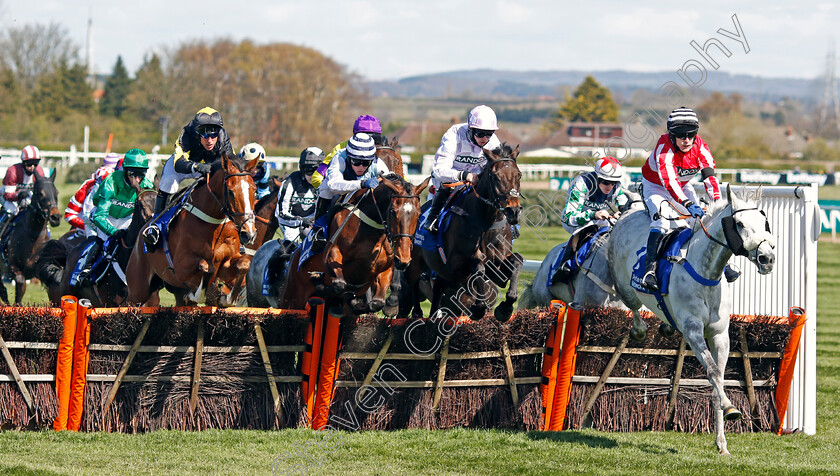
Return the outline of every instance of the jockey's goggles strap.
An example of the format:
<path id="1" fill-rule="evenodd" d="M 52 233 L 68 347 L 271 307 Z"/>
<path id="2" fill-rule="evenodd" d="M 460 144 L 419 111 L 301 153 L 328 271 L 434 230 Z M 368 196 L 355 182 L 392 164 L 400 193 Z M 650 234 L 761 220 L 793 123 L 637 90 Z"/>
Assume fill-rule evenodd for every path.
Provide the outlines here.
<path id="1" fill-rule="evenodd" d="M 208 215 L 190 203 L 184 204 L 184 209 L 191 213 L 195 216 L 204 221 L 211 224 L 221 224 L 230 221 L 229 217 L 219 218 L 215 218 Z"/>

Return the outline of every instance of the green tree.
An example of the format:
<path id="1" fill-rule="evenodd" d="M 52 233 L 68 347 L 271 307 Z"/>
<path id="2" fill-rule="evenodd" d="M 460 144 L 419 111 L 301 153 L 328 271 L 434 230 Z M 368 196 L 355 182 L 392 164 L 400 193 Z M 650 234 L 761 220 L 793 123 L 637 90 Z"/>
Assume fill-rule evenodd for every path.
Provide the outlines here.
<path id="1" fill-rule="evenodd" d="M 29 105 L 33 113 L 37 115 L 45 115 L 54 120 L 60 120 L 70 112 L 87 113 L 93 111 L 93 101 L 92 90 L 86 81 L 87 74 L 85 66 L 77 63 L 71 67 L 61 63 L 56 71 L 39 78 L 32 95 Z"/>
<path id="2" fill-rule="evenodd" d="M 11 70 L 0 66 L 0 114 L 14 114 L 20 106 L 21 102 L 21 93 L 18 83 Z"/>
<path id="3" fill-rule="evenodd" d="M 0 61 L 12 71 L 23 93 L 28 95 L 35 87 L 40 78 L 53 72 L 62 65 L 67 65 L 78 58 L 78 47 L 69 37 L 67 30 L 56 22 L 48 25 L 34 24 L 10 28 L 0 33 Z"/>
<path id="4" fill-rule="evenodd" d="M 168 113 L 169 107 L 167 95 L 166 79 L 161 64 L 160 58 L 156 55 L 152 55 L 151 58 L 146 58 L 136 73 L 136 78 L 131 84 L 126 100 L 128 112 L 134 119 L 151 124 L 155 124 Z"/>
<path id="5" fill-rule="evenodd" d="M 551 119 L 551 124 L 550 128 L 555 130 L 567 122 L 611 122 L 617 120 L 619 109 L 612 97 L 609 89 L 599 84 L 593 76 L 587 76 L 570 97 L 567 92 L 565 101 Z"/>
<path id="6" fill-rule="evenodd" d="M 118 56 L 116 63 L 111 74 L 106 81 L 104 91 L 104 95 L 100 101 L 100 111 L 102 114 L 119 118 L 128 107 L 127 101 L 127 97 L 130 91 L 132 82 L 124 65 L 121 56 Z"/>

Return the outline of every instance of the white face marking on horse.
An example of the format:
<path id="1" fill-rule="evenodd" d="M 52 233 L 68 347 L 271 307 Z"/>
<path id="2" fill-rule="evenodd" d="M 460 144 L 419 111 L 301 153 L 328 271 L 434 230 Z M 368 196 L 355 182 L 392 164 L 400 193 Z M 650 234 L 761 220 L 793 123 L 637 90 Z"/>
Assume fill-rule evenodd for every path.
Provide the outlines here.
<path id="1" fill-rule="evenodd" d="M 408 202 L 403 205 L 403 213 L 407 215 L 412 213 L 413 212 L 415 208 L 413 204 L 409 202 Z"/>
<path id="2" fill-rule="evenodd" d="M 247 214 L 254 212 L 251 208 L 251 201 L 246 197 L 249 197 L 250 190 L 250 186 L 246 180 L 240 181 L 240 185 L 242 196 L 247 198 L 244 201 L 245 210 L 243 211 Z"/>

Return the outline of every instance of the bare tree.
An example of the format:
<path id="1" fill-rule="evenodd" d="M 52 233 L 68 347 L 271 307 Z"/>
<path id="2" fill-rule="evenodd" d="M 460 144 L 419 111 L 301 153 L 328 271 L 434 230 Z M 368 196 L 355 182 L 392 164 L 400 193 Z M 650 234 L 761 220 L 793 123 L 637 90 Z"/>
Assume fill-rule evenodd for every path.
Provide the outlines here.
<path id="1" fill-rule="evenodd" d="M 28 93 L 33 90 L 39 77 L 52 73 L 62 64 L 72 64 L 78 62 L 78 54 L 79 48 L 69 37 L 67 30 L 57 23 L 50 23 L 49 25 L 31 24 L 11 28 L 0 34 L 0 62 L 11 71 L 24 93 Z"/>

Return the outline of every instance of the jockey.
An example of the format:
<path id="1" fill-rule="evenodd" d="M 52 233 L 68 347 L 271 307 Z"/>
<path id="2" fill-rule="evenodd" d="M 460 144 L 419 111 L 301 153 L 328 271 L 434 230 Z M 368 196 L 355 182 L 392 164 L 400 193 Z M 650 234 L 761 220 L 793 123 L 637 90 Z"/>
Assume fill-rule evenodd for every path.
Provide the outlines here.
<path id="1" fill-rule="evenodd" d="M 346 148 L 339 151 L 331 162 L 326 172 L 325 179 L 318 188 L 318 198 L 316 202 L 315 221 L 327 214 L 333 198 L 337 195 L 341 196 L 358 191 L 363 188 L 376 188 L 379 184 L 378 176 L 391 173 L 385 163 L 376 157 L 376 148 L 373 138 L 366 133 L 355 133 L 348 142 Z M 326 240 L 323 230 L 316 228 L 316 249 L 322 248 L 326 244 Z"/>
<path id="2" fill-rule="evenodd" d="M 493 110 L 485 105 L 478 105 L 470 111 L 467 123 L 454 124 L 445 132 L 435 156 L 433 170 L 433 187 L 429 190 L 434 199 L 428 217 L 423 226 L 428 231 L 435 234 L 438 230 L 438 219 L 444 205 L 451 193 L 452 187 L 443 186 L 444 184 L 462 181 L 476 185 L 480 174 L 487 162 L 483 152 L 484 148 L 492 150 L 501 145 L 494 132 L 498 129 L 496 116 Z"/>
<path id="3" fill-rule="evenodd" d="M 356 118 L 353 128 L 353 134 L 361 132 L 366 133 L 373 138 L 374 142 L 377 146 L 385 145 L 386 141 L 386 137 L 382 134 L 382 128 L 379 120 L 375 117 L 371 115 L 361 115 Z M 317 170 L 313 173 L 312 180 L 312 185 L 317 189 L 323 181 L 328 166 L 332 159 L 336 154 L 347 146 L 346 140 L 336 145 L 326 156 Z"/>
<path id="4" fill-rule="evenodd" d="M 83 232 L 85 231 L 85 221 L 93 209 L 92 200 L 85 200 L 89 197 L 92 198 L 98 188 L 100 183 L 112 173 L 117 167 L 121 157 L 115 153 L 109 153 L 104 157 L 102 166 L 97 169 L 82 185 L 70 200 L 65 212 L 65 220 L 74 228 Z"/>
<path id="5" fill-rule="evenodd" d="M 276 215 L 285 240 L 293 242 L 300 238 L 301 227 L 307 228 L 311 226 L 314 220 L 316 191 L 312 184 L 312 175 L 324 159 L 325 155 L 319 147 L 310 147 L 301 152 L 299 164 L 299 170 L 292 173 L 284 180 L 278 192 Z"/>
<path id="6" fill-rule="evenodd" d="M 151 189 L 155 186 L 145 177 L 149 167 L 149 162 L 145 152 L 140 149 L 130 149 L 125 155 L 122 170 L 114 171 L 103 181 L 93 198 L 93 202 L 96 208 L 90 216 L 90 226 L 96 233 L 93 237 L 89 238 L 92 242 L 82 259 L 82 266 L 76 281 L 84 285 L 90 276 L 91 268 L 99 253 L 105 240 L 111 237 L 118 239 L 122 238 L 131 221 L 137 196 L 142 189 Z"/>
<path id="7" fill-rule="evenodd" d="M 22 208 L 28 206 L 31 200 L 36 174 L 44 178 L 44 172 L 39 164 L 41 157 L 39 149 L 33 145 L 27 145 L 21 152 L 21 163 L 15 164 L 7 169 L 3 182 L 3 213 L 0 219 L 0 237 L 4 237 L 9 224 Z"/>
<path id="8" fill-rule="evenodd" d="M 254 180 L 256 187 L 256 194 L 255 198 L 259 200 L 270 193 L 270 182 L 271 178 L 265 160 L 265 150 L 260 144 L 253 142 L 242 147 L 239 152 L 238 157 L 248 162 L 256 158 L 259 158 L 258 166 L 253 170 L 251 174 Z"/>
<path id="9" fill-rule="evenodd" d="M 563 211 L 562 222 L 564 229 L 572 234 L 561 258 L 561 270 L 567 273 L 571 272 L 570 260 L 575 247 L 572 243 L 578 233 L 589 225 L 594 224 L 599 227 L 609 226 L 608 218 L 618 218 L 618 207 L 624 206 L 629 200 L 623 189 L 620 181 L 624 176 L 624 170 L 621 164 L 614 158 L 609 156 L 599 159 L 596 163 L 593 171 L 578 176 L 570 183 L 566 204 Z"/>
<path id="10" fill-rule="evenodd" d="M 708 197 L 713 201 L 720 199 L 721 194 L 718 182 L 715 176 L 715 162 L 708 146 L 698 134 L 699 121 L 693 109 L 680 107 L 670 113 L 667 123 L 668 132 L 660 137 L 654 149 L 642 169 L 642 198 L 652 221 L 647 242 L 647 250 L 643 285 L 651 290 L 657 290 L 658 286 L 655 272 L 657 251 L 662 238 L 668 229 L 688 226 L 686 220 L 678 218 L 681 215 L 690 215 L 696 219 L 701 218 L 705 213 L 699 204 L 698 197 L 690 182 L 699 172 Z M 725 273 L 728 281 L 734 281 L 739 273 L 727 267 Z"/>
<path id="11" fill-rule="evenodd" d="M 185 126 L 176 142 L 174 155 L 165 164 L 161 175 L 160 188 L 155 204 L 155 215 L 159 215 L 166 207 L 169 196 L 177 191 L 182 180 L 189 178 L 198 178 L 211 172 L 211 163 L 221 158 L 223 153 L 227 153 L 231 158 L 234 154 L 229 138 L 223 126 L 223 121 L 220 113 L 211 107 L 205 107 L 198 111 L 192 121 Z M 148 250 L 153 251 L 160 237 L 160 224 L 155 221 L 143 231 L 143 238 Z"/>

